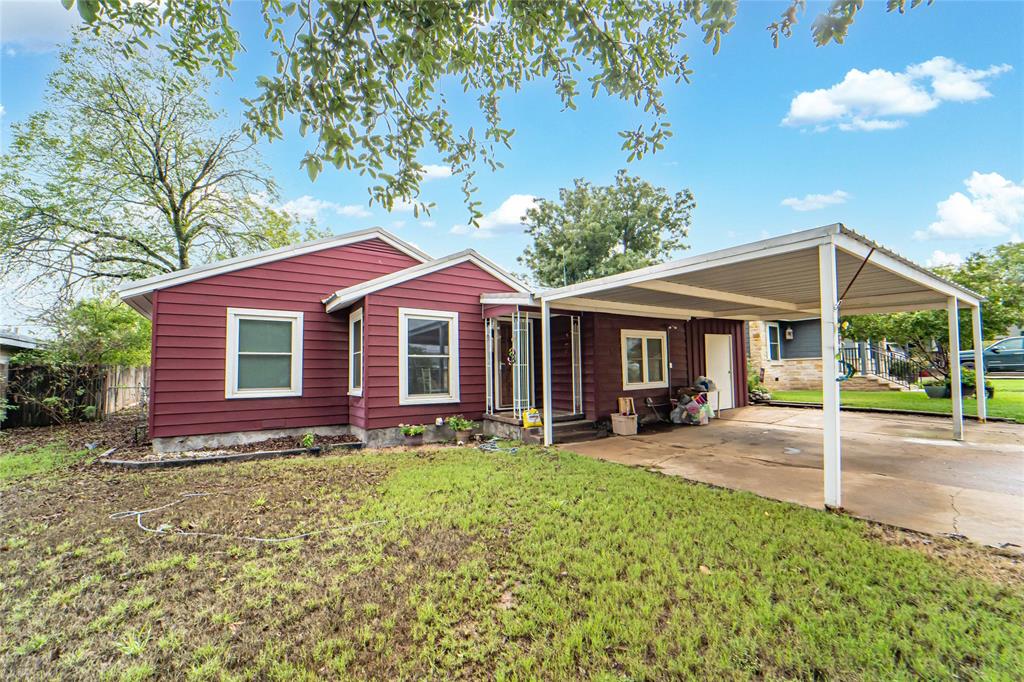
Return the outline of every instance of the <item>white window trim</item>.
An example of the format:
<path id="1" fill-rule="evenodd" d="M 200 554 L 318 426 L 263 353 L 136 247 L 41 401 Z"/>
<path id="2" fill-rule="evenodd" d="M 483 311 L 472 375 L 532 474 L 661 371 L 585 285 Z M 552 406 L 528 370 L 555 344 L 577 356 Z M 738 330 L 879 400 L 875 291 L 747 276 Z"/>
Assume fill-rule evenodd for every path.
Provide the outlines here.
<path id="1" fill-rule="evenodd" d="M 779 361 L 783 360 L 781 353 L 782 347 L 782 334 L 780 326 L 778 322 L 768 322 L 766 325 L 766 348 L 769 361 Z M 773 327 L 776 331 L 778 342 L 779 357 L 775 358 L 772 357 L 772 353 L 771 330 Z"/>
<path id="2" fill-rule="evenodd" d="M 456 403 L 460 402 L 459 369 L 459 328 L 457 312 L 409 308 L 399 308 L 399 356 L 398 360 L 399 388 L 399 405 L 410 405 Z M 429 395 L 409 395 L 407 382 L 408 352 L 408 318 L 444 320 L 449 322 L 449 393 L 445 395 L 441 394 Z"/>
<path id="3" fill-rule="evenodd" d="M 225 395 L 227 399 L 262 398 L 293 397 L 302 395 L 303 350 L 303 312 L 289 311 L 234 308 L 228 307 L 227 312 L 227 335 L 226 352 Z M 237 389 L 238 363 L 238 321 L 241 319 L 273 320 L 274 321 L 287 320 L 292 322 L 291 384 L 290 388 L 272 389 Z"/>
<path id="4" fill-rule="evenodd" d="M 348 394 L 352 396 L 362 396 L 365 382 L 365 364 L 363 360 L 365 356 L 365 324 L 363 321 L 363 309 L 359 308 L 350 314 L 349 319 L 349 359 L 348 382 Z M 357 387 L 353 385 L 354 377 L 353 368 L 356 364 L 353 340 L 355 336 L 354 331 L 354 326 L 356 322 L 360 322 L 360 345 L 359 360 L 360 370 L 359 374 L 360 378 L 360 385 Z"/>
<path id="5" fill-rule="evenodd" d="M 631 330 L 623 329 L 620 334 L 622 377 L 623 390 L 638 390 L 662 388 L 668 388 L 668 355 L 667 333 L 663 331 L 639 330 Z M 642 370 L 645 381 L 631 384 L 628 379 L 627 338 L 638 338 L 642 340 Z M 663 380 L 654 382 L 647 381 L 649 366 L 648 360 L 647 341 L 650 337 L 662 340 L 662 374 Z"/>

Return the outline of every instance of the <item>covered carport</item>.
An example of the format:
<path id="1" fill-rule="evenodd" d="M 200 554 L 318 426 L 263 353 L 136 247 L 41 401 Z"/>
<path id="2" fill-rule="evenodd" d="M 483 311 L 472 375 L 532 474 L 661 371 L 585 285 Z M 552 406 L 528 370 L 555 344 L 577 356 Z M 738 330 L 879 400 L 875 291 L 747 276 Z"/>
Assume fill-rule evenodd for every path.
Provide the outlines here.
<path id="1" fill-rule="evenodd" d="M 540 292 L 543 367 L 544 443 L 552 444 L 550 308 L 671 317 L 764 320 L 821 318 L 824 500 L 828 507 L 841 507 L 841 454 L 838 362 L 827 360 L 837 356 L 839 344 L 839 316 L 946 308 L 949 320 L 950 358 L 959 358 L 959 307 L 971 308 L 977 376 L 979 420 L 985 420 L 984 375 L 982 368 L 981 296 L 952 283 L 838 223 L 653 266 L 613 276 Z M 963 423 L 960 368 L 956 361 L 951 366 L 953 400 L 952 439 L 963 440 Z"/>

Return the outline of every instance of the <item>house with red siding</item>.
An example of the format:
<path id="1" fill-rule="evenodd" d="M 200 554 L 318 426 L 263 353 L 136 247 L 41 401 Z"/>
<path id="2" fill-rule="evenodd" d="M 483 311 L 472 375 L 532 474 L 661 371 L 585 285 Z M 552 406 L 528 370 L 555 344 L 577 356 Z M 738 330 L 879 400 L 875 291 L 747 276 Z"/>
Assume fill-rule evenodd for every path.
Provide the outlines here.
<path id="1" fill-rule="evenodd" d="M 168 452 L 308 433 L 355 435 L 369 445 L 401 443 L 399 424 L 428 424 L 428 440 L 450 435 L 436 421 L 457 413 L 484 422 L 487 433 L 508 433 L 528 409 L 544 407 L 542 376 L 550 371 L 550 416 L 557 438 L 585 434 L 616 410 L 618 396 L 633 396 L 642 413 L 645 397 L 663 403 L 701 374 L 712 378 L 719 387 L 715 406 L 722 410 L 746 404 L 745 337 L 742 320 L 677 314 L 671 309 L 617 304 L 596 309 L 571 298 L 547 308 L 527 286 L 472 249 L 436 259 L 382 229 L 371 229 L 219 262 L 131 283 L 119 290 L 123 300 L 153 321 L 149 429 L 156 451 Z"/>

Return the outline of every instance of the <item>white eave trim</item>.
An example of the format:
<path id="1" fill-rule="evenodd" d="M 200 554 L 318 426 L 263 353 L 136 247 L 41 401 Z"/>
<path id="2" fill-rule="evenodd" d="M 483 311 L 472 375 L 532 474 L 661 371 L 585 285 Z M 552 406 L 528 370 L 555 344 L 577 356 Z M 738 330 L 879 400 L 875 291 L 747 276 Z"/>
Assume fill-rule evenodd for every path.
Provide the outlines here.
<path id="1" fill-rule="evenodd" d="M 531 293 L 511 292 L 506 292 L 502 293 L 482 293 L 480 299 L 482 305 L 517 305 L 536 306 L 540 304 Z"/>
<path id="2" fill-rule="evenodd" d="M 472 250 L 465 250 L 448 256 L 402 270 L 340 290 L 323 300 L 328 313 L 347 306 L 368 295 L 387 288 L 398 285 L 465 262 L 470 262 L 514 289 L 520 294 L 528 294 L 529 290 L 526 286 L 491 261 Z"/>
<path id="3" fill-rule="evenodd" d="M 411 257 L 425 263 L 431 260 L 430 256 L 412 245 L 379 228 L 364 230 L 288 246 L 273 250 L 238 257 L 128 283 L 118 289 L 119 296 L 125 300 L 158 290 L 206 278 L 297 256 L 374 239 L 379 239 Z"/>
<path id="4" fill-rule="evenodd" d="M 0 346 L 3 346 L 26 349 L 36 349 L 39 345 L 40 342 L 19 336 L 11 336 L 0 333 Z"/>

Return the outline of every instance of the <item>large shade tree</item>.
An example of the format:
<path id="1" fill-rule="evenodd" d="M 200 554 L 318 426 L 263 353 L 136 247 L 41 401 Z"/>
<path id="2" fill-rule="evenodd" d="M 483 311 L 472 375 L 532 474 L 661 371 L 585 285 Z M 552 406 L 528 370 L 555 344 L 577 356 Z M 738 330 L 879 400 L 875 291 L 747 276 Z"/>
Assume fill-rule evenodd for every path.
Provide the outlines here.
<path id="1" fill-rule="evenodd" d="M 113 40 L 75 41 L 59 55 L 59 65 L 49 78 L 45 109 L 11 125 L 9 149 L 0 159 L 0 281 L 54 286 L 64 304 L 85 288 L 164 273 L 250 251 L 283 245 L 300 238 L 290 217 L 270 207 L 277 196 L 251 140 L 237 126 L 229 127 L 208 103 L 209 83 L 204 75 L 175 66 L 160 52 L 140 51 L 128 59 Z"/>
<path id="2" fill-rule="evenodd" d="M 961 265 L 935 268 L 937 274 L 981 294 L 985 299 L 982 304 L 983 336 L 987 341 L 1004 334 L 1013 326 L 1024 326 L 1024 242 L 1001 244 L 992 249 L 979 251 L 969 255 Z M 899 344 L 908 350 L 915 358 L 941 373 L 947 373 L 950 366 L 948 323 L 948 313 L 944 310 L 930 310 L 878 315 L 852 316 L 846 319 L 849 324 L 843 335 L 854 340 L 882 339 Z M 974 348 L 970 310 L 960 310 L 960 342 L 963 348 Z"/>
<path id="3" fill-rule="evenodd" d="M 562 286 L 594 278 L 623 272 L 663 261 L 675 250 L 683 248 L 695 203 L 693 195 L 688 188 L 672 193 L 620 169 L 611 185 L 599 186 L 578 178 L 572 187 L 560 189 L 558 201 L 541 199 L 523 217 L 531 243 L 519 261 L 530 269 L 533 279 L 545 286 Z"/>
<path id="4" fill-rule="evenodd" d="M 279 138 L 286 118 L 297 117 L 302 134 L 310 133 L 317 140 L 302 161 L 312 178 L 327 164 L 367 174 L 376 180 L 371 197 L 390 209 L 395 201 L 416 199 L 425 170 L 418 157 L 429 146 L 461 177 L 472 222 L 480 217 L 479 203 L 473 199 L 475 168 L 500 166 L 495 149 L 510 144 L 514 131 L 502 122 L 501 96 L 534 80 L 549 79 L 566 109 L 574 109 L 581 90 L 621 99 L 643 110 L 636 125 L 621 131 L 623 152 L 631 159 L 662 148 L 669 134 L 663 85 L 689 79 L 687 33 L 694 31 L 717 52 L 723 38 L 734 26 L 739 0 L 459 0 L 353 0 L 349 2 L 261 0 L 261 10 L 276 61 L 275 72 L 258 78 L 258 94 L 248 102 L 248 119 L 254 134 Z M 97 30 L 128 30 L 140 45 L 159 36 L 174 60 L 193 70 L 210 63 L 223 72 L 232 71 L 235 55 L 243 48 L 228 0 L 61 0 Z M 814 44 L 843 43 L 865 0 L 834 0 L 810 24 Z M 774 43 L 792 35 L 806 0 L 790 0 L 780 17 L 767 28 Z M 478 106 L 480 120 L 452 119 L 447 99 L 459 89 Z M 899 13 L 922 4 L 922 0 L 886 0 L 886 10 Z"/>

